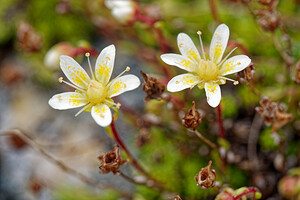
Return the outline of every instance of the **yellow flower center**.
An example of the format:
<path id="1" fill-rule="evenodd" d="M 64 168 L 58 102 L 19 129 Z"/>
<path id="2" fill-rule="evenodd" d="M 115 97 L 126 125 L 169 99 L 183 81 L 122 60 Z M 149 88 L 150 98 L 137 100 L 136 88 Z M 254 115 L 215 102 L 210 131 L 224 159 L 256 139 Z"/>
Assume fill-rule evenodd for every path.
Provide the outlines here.
<path id="1" fill-rule="evenodd" d="M 86 92 L 89 102 L 94 103 L 100 103 L 104 101 L 106 99 L 107 95 L 107 90 L 105 86 L 101 83 L 94 80 L 91 80 Z"/>
<path id="2" fill-rule="evenodd" d="M 201 60 L 198 67 L 197 72 L 197 73 L 201 80 L 204 80 L 205 82 L 214 81 L 218 79 L 217 77 L 219 76 L 219 69 L 217 65 L 213 62 L 208 60 Z"/>

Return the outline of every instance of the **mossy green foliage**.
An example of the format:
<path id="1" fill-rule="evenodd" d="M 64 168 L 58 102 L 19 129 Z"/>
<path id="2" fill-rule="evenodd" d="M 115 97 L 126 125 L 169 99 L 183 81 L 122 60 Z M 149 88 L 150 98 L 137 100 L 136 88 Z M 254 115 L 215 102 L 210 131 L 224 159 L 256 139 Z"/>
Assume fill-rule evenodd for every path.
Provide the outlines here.
<path id="1" fill-rule="evenodd" d="M 120 196 L 115 191 L 109 190 L 102 190 L 97 192 L 94 190 L 87 188 L 77 188 L 75 189 L 71 187 L 61 187 L 56 193 L 56 198 L 54 199 L 61 200 L 92 200 L 90 199 L 97 200 L 114 200 L 119 198 Z"/>

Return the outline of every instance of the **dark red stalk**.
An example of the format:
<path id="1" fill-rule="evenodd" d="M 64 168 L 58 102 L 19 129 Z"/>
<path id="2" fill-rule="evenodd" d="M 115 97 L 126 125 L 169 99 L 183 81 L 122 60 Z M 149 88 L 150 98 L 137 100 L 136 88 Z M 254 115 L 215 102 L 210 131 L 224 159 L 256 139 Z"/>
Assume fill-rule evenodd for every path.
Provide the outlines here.
<path id="1" fill-rule="evenodd" d="M 211 12 L 216 23 L 217 22 L 219 25 L 221 22 L 221 21 L 218 14 L 217 7 L 216 8 L 215 0 L 207 0 L 209 1 L 209 5 L 211 10 Z"/>
<path id="2" fill-rule="evenodd" d="M 157 188 L 159 190 L 165 190 L 163 186 L 155 179 L 148 173 L 143 169 L 132 155 L 120 137 L 116 129 L 114 122 L 114 120 L 112 120 L 111 127 L 113 135 L 115 139 L 115 140 L 121 148 L 125 151 L 132 163 L 132 164 L 138 171 L 149 179 L 153 181 L 154 183 L 153 187 Z"/>
<path id="3" fill-rule="evenodd" d="M 221 138 L 225 138 L 225 132 L 223 124 L 222 111 L 220 103 L 217 107 L 217 116 L 219 128 L 219 137 Z"/>
<path id="4" fill-rule="evenodd" d="M 237 200 L 245 195 L 252 193 L 256 194 L 255 193 L 258 191 L 254 188 L 250 188 L 246 191 L 245 191 L 238 195 L 233 198 L 233 200 Z"/>
<path id="5" fill-rule="evenodd" d="M 148 176 L 148 173 L 146 172 L 145 171 L 138 163 L 132 155 L 131 153 L 126 146 L 120 137 L 116 129 L 114 122 L 114 120 L 112 120 L 112 122 L 110 126 L 111 126 L 112 132 L 115 139 L 115 140 L 121 148 L 125 151 L 132 163 L 135 168 L 143 174 L 147 176 Z"/>

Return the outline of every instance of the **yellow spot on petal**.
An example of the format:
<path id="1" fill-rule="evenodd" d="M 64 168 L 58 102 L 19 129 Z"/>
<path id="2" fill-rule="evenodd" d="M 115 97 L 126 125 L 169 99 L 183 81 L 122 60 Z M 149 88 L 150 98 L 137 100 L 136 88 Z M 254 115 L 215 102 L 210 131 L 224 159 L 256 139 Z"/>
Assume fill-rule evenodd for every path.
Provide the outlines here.
<path id="1" fill-rule="evenodd" d="M 188 52 L 189 54 L 188 58 L 190 59 L 194 59 L 194 60 L 198 61 L 199 59 L 197 52 L 193 50 L 189 50 Z"/>

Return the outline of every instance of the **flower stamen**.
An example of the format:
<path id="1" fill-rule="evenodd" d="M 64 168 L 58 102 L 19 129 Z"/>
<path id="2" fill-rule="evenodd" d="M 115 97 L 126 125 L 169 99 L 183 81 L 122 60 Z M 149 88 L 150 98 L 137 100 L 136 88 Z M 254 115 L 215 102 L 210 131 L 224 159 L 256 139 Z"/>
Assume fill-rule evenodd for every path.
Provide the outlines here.
<path id="1" fill-rule="evenodd" d="M 63 77 L 61 77 L 57 80 L 61 83 L 64 83 L 80 91 L 85 93 L 85 91 L 81 88 L 80 88 L 77 86 L 71 83 L 67 82 L 63 80 Z"/>
<path id="2" fill-rule="evenodd" d="M 121 104 L 119 103 L 114 103 L 114 102 L 107 99 L 103 100 L 107 103 L 114 105 L 118 110 L 121 106 Z"/>
<path id="3" fill-rule="evenodd" d="M 89 67 L 92 77 L 93 80 L 95 80 L 95 78 L 91 65 L 89 57 L 90 57 L 90 53 L 88 51 L 87 53 L 85 53 L 86 58 L 87 57 Z"/>
<path id="4" fill-rule="evenodd" d="M 75 118 L 76 117 L 80 114 L 92 104 L 90 103 L 87 104 L 75 114 Z"/>
<path id="5" fill-rule="evenodd" d="M 107 87 L 111 85 L 113 82 L 113 80 L 115 80 L 121 76 L 126 72 L 130 71 L 130 69 L 131 69 L 128 65 L 124 71 L 123 71 L 117 76 L 112 80 L 110 82 Z"/>
<path id="6" fill-rule="evenodd" d="M 222 65 L 227 59 L 238 47 L 236 47 L 230 51 L 224 59 L 220 62 L 219 66 L 223 66 Z"/>
<path id="7" fill-rule="evenodd" d="M 230 81 L 232 81 L 234 85 L 240 84 L 239 83 L 239 82 L 235 80 L 225 77 L 221 76 L 218 76 L 219 80 L 220 78 L 222 82 L 222 79 L 224 82 L 224 79 Z"/>
<path id="8" fill-rule="evenodd" d="M 199 34 L 200 44 L 201 50 L 203 57 L 204 60 L 206 60 L 206 58 L 203 45 L 202 38 L 201 37 L 202 33 L 199 29 L 199 31 L 197 31 L 198 36 Z M 201 55 L 200 56 L 201 58 Z"/>

